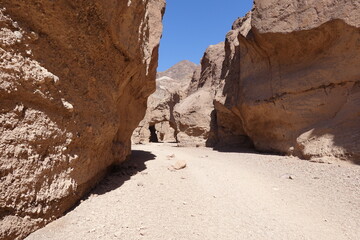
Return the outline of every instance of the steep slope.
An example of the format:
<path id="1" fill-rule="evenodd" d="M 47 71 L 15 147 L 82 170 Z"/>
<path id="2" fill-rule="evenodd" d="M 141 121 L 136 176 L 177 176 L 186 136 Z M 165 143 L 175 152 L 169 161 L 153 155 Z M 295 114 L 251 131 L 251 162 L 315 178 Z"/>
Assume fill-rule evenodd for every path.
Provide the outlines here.
<path id="1" fill-rule="evenodd" d="M 236 38 L 227 40 L 228 58 L 230 63 L 224 70 L 226 85 L 223 94 L 227 96 L 226 104 L 233 112 L 237 112 L 247 135 L 252 139 L 257 149 L 265 151 L 272 151 L 296 155 L 306 159 L 326 156 L 359 161 L 360 109 L 358 103 L 360 99 L 359 91 L 360 67 L 360 14 L 360 3 L 353 1 L 329 1 L 323 2 L 313 1 L 313 5 L 300 0 L 296 1 L 256 1 L 252 16 L 250 32 L 246 35 L 239 33 Z M 225 72 L 233 72 L 226 76 Z"/>
<path id="2" fill-rule="evenodd" d="M 189 96 L 174 109 L 179 123 L 179 142 L 196 142 L 225 145 L 243 145 L 246 141 L 247 135 L 258 150 L 286 154 L 292 154 L 305 159 L 328 157 L 360 162 L 360 94 L 360 2 L 348 0 L 337 1 L 269 0 L 264 1 L 256 0 L 252 11 L 246 17 L 238 19 L 233 25 L 233 29 L 227 34 L 224 47 L 209 61 L 205 52 L 199 79 L 190 83 Z M 208 83 L 215 83 L 213 89 L 218 89 L 217 94 L 209 87 Z M 221 64 L 221 71 L 217 73 L 211 69 L 218 69 Z"/>
<path id="3" fill-rule="evenodd" d="M 199 66 L 186 60 L 176 64 L 166 71 L 158 73 L 156 83 L 157 87 L 155 92 L 148 98 L 148 107 L 144 118 L 134 132 L 132 136 L 132 142 L 137 144 L 140 143 L 148 143 L 149 141 L 158 142 L 177 142 L 177 128 L 173 114 L 174 106 L 182 99 L 186 96 L 187 88 L 196 68 Z"/>
<path id="4" fill-rule="evenodd" d="M 84 1 L 45 1 L 2 0 L 0 14 L 0 156 L 0 239 L 20 239 L 41 226 L 63 214 L 94 185 L 110 165 L 124 161 L 130 150 L 130 135 L 145 113 L 147 97 L 154 91 L 159 39 L 162 31 L 161 20 L 164 9 L 164 1 L 160 0 L 107 1 L 106 4 L 98 0 Z"/>
<path id="5" fill-rule="evenodd" d="M 218 43 L 220 44 L 210 46 L 206 51 L 201 61 L 201 69 L 197 70 L 189 85 L 186 98 L 174 107 L 174 115 L 178 131 L 177 138 L 180 146 L 211 146 L 216 139 L 216 137 L 214 133 L 215 121 L 213 100 L 218 90 L 222 91 L 222 83 L 220 79 L 222 64 L 224 57 L 224 43 Z"/>
<path id="6" fill-rule="evenodd" d="M 234 56 L 233 50 L 234 46 L 229 46 L 223 42 L 216 45 L 210 45 L 205 52 L 201 62 L 201 67 L 194 75 L 187 91 L 187 98 L 174 107 L 174 114 L 178 128 L 178 134 L 177 136 L 180 146 L 206 146 L 223 148 L 224 146 L 229 147 L 248 147 L 252 145 L 243 128 L 241 120 L 237 114 L 228 108 L 224 106 L 226 98 L 223 93 L 225 85 L 225 75 L 230 77 L 235 76 L 238 69 L 227 71 L 227 66 L 234 65 L 237 60 Z M 251 28 L 250 23 L 250 13 L 244 18 L 239 18 L 233 25 L 233 30 L 227 36 L 228 39 L 236 40 L 238 33 L 247 34 Z M 236 86 L 230 86 L 231 89 Z"/>
<path id="7" fill-rule="evenodd" d="M 194 71 L 198 66 L 198 65 L 194 63 L 187 60 L 184 60 L 178 63 L 166 70 L 162 72 L 158 72 L 157 75 L 157 77 L 158 79 L 165 76 L 173 79 L 176 80 L 182 81 L 188 79 L 192 77 Z"/>

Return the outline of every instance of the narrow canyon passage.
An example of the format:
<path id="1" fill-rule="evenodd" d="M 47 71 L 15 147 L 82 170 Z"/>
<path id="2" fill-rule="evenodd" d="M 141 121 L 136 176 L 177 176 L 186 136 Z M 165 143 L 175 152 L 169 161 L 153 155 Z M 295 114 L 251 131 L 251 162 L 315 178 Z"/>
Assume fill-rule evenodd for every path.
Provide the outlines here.
<path id="1" fill-rule="evenodd" d="M 172 144 L 153 143 L 145 145 L 134 145 L 132 159 L 116 169 L 84 200 L 68 214 L 29 236 L 28 240 L 49 239 L 174 239 L 230 239 L 318 239 L 348 239 L 355 240 L 360 238 L 360 166 L 344 162 L 332 163 L 313 163 L 295 158 L 253 153 L 223 153 L 214 151 L 208 148 L 179 148 Z M 179 160 L 187 163 L 186 168 L 178 171 L 172 171 L 168 168 Z"/>

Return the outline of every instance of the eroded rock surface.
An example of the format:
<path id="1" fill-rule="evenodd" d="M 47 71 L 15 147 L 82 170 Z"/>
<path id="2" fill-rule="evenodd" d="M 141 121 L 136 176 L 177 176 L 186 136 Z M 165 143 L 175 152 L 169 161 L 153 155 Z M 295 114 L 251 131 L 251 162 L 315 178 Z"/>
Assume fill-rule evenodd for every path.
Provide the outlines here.
<path id="1" fill-rule="evenodd" d="M 157 87 L 155 92 L 148 98 L 148 107 L 144 118 L 134 132 L 132 136 L 132 142 L 136 144 L 152 142 L 177 142 L 177 130 L 178 130 L 174 116 L 174 108 L 182 99 L 186 97 L 189 83 L 198 65 L 189 61 L 185 60 L 174 65 L 174 66 L 163 72 L 158 72 L 156 82 Z"/>
<path id="2" fill-rule="evenodd" d="M 163 0 L 101 1 L 97 0 L 85 1 L 44 1 L 2 0 L 0 14 L 0 176 L 0 239 L 19 239 L 61 215 L 82 197 L 98 180 L 110 165 L 124 161 L 130 150 L 130 136 L 145 112 L 147 98 L 155 88 L 155 81 L 158 45 L 162 30 L 161 21 L 164 5 Z"/>
<path id="3" fill-rule="evenodd" d="M 251 29 L 248 34 L 238 33 L 236 38 L 227 38 L 227 54 L 232 61 L 222 70 L 227 73 L 224 94 L 227 98 L 224 104 L 239 116 L 245 131 L 259 150 L 294 154 L 306 159 L 326 156 L 359 161 L 360 131 L 359 85 L 360 75 L 360 3 L 356 1 L 306 1 L 270 1 L 256 1 L 251 20 Z"/>
<path id="4" fill-rule="evenodd" d="M 295 155 L 305 159 L 326 157 L 344 159 L 360 162 L 360 94 L 360 5 L 358 1 L 344 0 L 310 1 L 296 0 L 291 1 L 257 0 L 251 13 L 235 21 L 231 31 L 226 35 L 225 47 L 218 47 L 217 54 L 211 54 L 213 46 L 209 48 L 204 56 L 199 77 L 191 82 L 188 97 L 174 107 L 179 129 L 178 138 L 180 143 L 192 143 L 204 145 L 234 145 L 253 144 L 258 150 L 263 151 Z"/>
<path id="5" fill-rule="evenodd" d="M 221 81 L 220 77 L 224 55 L 224 43 L 218 43 L 220 44 L 210 46 L 206 51 L 201 61 L 201 68 L 196 71 L 189 85 L 186 98 L 174 107 L 174 115 L 178 131 L 177 137 L 179 146 L 211 146 L 216 141 L 215 128 L 216 121 L 213 101 L 218 91 L 222 92 L 223 81 Z"/>
<path id="6" fill-rule="evenodd" d="M 178 140 L 180 146 L 190 146 L 231 147 L 249 147 L 251 144 L 242 126 L 242 122 L 239 115 L 229 107 L 225 106 L 226 97 L 224 94 L 225 78 L 234 78 L 239 71 L 239 68 L 230 68 L 230 66 L 235 66 L 239 63 L 238 59 L 235 55 L 235 47 L 238 43 L 237 38 L 238 33 L 247 34 L 251 28 L 250 23 L 250 13 L 244 18 L 239 18 L 233 25 L 233 30 L 226 36 L 230 41 L 220 43 L 216 45 L 211 45 L 206 51 L 201 61 L 201 67 L 195 73 L 187 91 L 188 95 L 185 99 L 175 106 L 174 114 L 178 128 Z M 234 86 L 227 85 L 232 91 Z"/>

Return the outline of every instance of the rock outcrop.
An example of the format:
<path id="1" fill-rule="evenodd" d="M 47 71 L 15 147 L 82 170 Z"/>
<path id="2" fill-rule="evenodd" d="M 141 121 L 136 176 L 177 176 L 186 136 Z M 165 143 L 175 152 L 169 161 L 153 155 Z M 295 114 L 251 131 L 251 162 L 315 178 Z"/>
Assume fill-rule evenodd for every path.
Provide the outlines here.
<path id="1" fill-rule="evenodd" d="M 167 77 L 175 80 L 183 82 L 188 81 L 193 77 L 194 70 L 199 67 L 198 65 L 192 62 L 187 60 L 183 60 L 166 70 L 162 72 L 158 72 L 157 74 L 157 78 L 159 79 L 163 77 Z"/>
<path id="2" fill-rule="evenodd" d="M 234 56 L 234 45 L 227 46 L 225 51 L 225 43 L 223 42 L 216 45 L 211 45 L 206 51 L 201 61 L 201 68 L 195 73 L 187 91 L 188 95 L 185 99 L 175 106 L 174 113 L 178 130 L 177 138 L 180 146 L 204 146 L 221 148 L 225 147 L 247 147 L 251 146 L 251 142 L 248 138 L 242 126 L 241 118 L 229 108 L 224 106 L 226 99 L 224 95 L 225 77 L 231 77 L 235 76 L 239 69 L 231 69 L 227 70 L 229 66 L 234 65 L 237 60 Z M 238 33 L 247 34 L 250 29 L 250 13 L 244 18 L 240 18 L 233 24 L 233 29 L 226 37 L 232 40 L 237 39 Z"/>
<path id="3" fill-rule="evenodd" d="M 179 146 L 212 146 L 216 139 L 214 132 L 216 125 L 214 106 L 213 101 L 218 91 L 222 92 L 223 81 L 220 78 L 223 59 L 224 61 L 224 43 L 218 43 L 220 44 L 210 46 L 206 51 L 201 61 L 201 68 L 196 71 L 189 85 L 186 98 L 174 107 L 174 116 L 176 121 L 176 125 L 178 129 L 177 137 Z"/>
<path id="4" fill-rule="evenodd" d="M 134 132 L 132 136 L 132 142 L 135 144 L 153 142 L 177 142 L 177 127 L 173 113 L 174 113 L 173 109 L 186 95 L 189 83 L 198 65 L 189 61 L 185 60 L 176 64 L 164 72 L 158 72 L 156 83 L 157 87 L 155 92 L 148 98 L 148 107 L 144 118 Z"/>
<path id="5" fill-rule="evenodd" d="M 21 239 L 31 232 L 60 216 L 80 199 L 102 176 L 110 165 L 124 161 L 130 150 L 130 136 L 145 113 L 147 97 L 154 91 L 158 53 L 158 46 L 162 31 L 161 22 L 165 4 L 163 0 L 101 1 L 97 0 L 63 1 L 45 1 L 1 0 L 0 7 L 0 148 L 0 239 Z"/>
<path id="6" fill-rule="evenodd" d="M 216 54 L 209 58 L 212 46 L 204 55 L 200 77 L 190 84 L 189 96 L 174 108 L 179 128 L 178 139 L 180 143 L 220 145 L 241 145 L 252 142 L 257 150 L 295 155 L 305 159 L 324 157 L 344 159 L 360 162 L 360 83 L 360 2 L 348 0 L 337 1 L 333 0 L 324 1 L 280 0 L 255 0 L 253 10 L 246 17 L 238 19 L 233 25 L 233 29 L 227 34 L 224 48 L 219 47 Z"/>
<path id="7" fill-rule="evenodd" d="M 228 65 L 224 69 L 225 81 L 224 94 L 227 98 L 224 105 L 239 115 L 246 134 L 251 138 L 256 148 L 263 151 L 269 151 L 296 155 L 306 159 L 326 156 L 359 161 L 360 109 L 357 103 L 360 101 L 359 89 L 360 83 L 360 3 L 348 0 L 340 1 L 313 1 L 305 3 L 304 1 L 270 1 L 255 1 L 255 5 L 251 18 L 251 30 L 246 34 L 239 32 L 236 38 L 227 38 Z"/>

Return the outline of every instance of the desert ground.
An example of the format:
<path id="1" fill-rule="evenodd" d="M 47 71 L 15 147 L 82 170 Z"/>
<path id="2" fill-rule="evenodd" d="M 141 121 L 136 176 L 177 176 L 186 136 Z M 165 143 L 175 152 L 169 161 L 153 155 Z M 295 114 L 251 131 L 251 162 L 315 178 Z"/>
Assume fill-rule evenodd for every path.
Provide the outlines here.
<path id="1" fill-rule="evenodd" d="M 125 240 L 146 239 L 186 240 L 191 239 L 230 239 L 283 239 L 340 240 L 344 239 L 359 240 L 360 234 L 360 166 L 345 162 L 329 162 L 325 159 L 319 162 L 306 161 L 293 157 L 262 154 L 250 151 L 221 152 L 206 148 L 180 148 L 173 144 L 152 143 L 144 145 L 134 145 L 131 159 L 111 172 L 99 185 L 72 210 L 63 217 L 32 234 L 25 239 L 32 240 L 50 239 L 54 240 L 73 239 L 121 239 Z M 186 161 L 186 167 L 177 171 L 173 168 L 180 162 Z"/>

